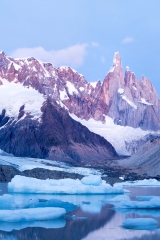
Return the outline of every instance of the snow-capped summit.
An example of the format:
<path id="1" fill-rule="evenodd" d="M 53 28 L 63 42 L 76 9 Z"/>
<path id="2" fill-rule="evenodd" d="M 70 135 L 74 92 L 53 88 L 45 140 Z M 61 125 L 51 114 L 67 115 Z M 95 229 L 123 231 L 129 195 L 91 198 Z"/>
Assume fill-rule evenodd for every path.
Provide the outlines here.
<path id="1" fill-rule="evenodd" d="M 44 121 L 43 117 L 48 108 L 45 101 L 55 102 L 61 106 L 62 110 L 58 109 L 57 111 L 66 111 L 78 121 L 86 120 L 85 125 L 89 128 L 86 122 L 94 121 L 95 128 L 92 128 L 92 131 L 101 135 L 110 140 L 113 145 L 117 147 L 115 139 L 111 132 L 112 139 L 108 137 L 100 131 L 97 133 L 96 124 L 102 128 L 104 123 L 107 128 L 108 120 L 113 123 L 108 127 L 113 129 L 113 125 L 126 126 L 139 129 L 142 134 L 135 134 L 135 137 L 145 135 L 143 130 L 156 131 L 160 129 L 160 102 L 157 93 L 155 89 L 147 78 L 143 77 L 139 83 L 134 73 L 127 67 L 125 73 L 123 71 L 122 62 L 119 53 L 116 52 L 113 59 L 113 63 L 103 82 L 87 82 L 84 76 L 68 66 L 63 66 L 56 68 L 50 63 L 44 63 L 33 57 L 22 59 L 15 59 L 11 57 L 7 57 L 4 52 L 0 52 L 0 112 L 2 112 L 0 116 L 0 148 L 5 150 L 12 149 L 1 140 L 1 136 L 5 133 L 5 127 L 8 125 L 13 133 L 13 124 L 20 124 L 23 129 L 26 124 L 34 125 L 33 129 L 41 125 Z M 44 147 L 37 145 L 37 149 L 43 149 L 43 154 L 51 151 Z M 60 144 L 60 141 L 54 139 L 54 148 L 56 144 Z M 57 149 L 52 149 L 52 153 L 58 154 Z M 123 150 L 125 142 L 125 136 L 123 136 Z M 31 149 L 30 156 L 35 156 Z M 69 154 L 73 156 L 74 155 L 69 149 Z M 16 154 L 22 154 L 19 149 Z M 82 144 L 87 140 L 85 140 L 79 142 Z M 74 142 L 73 135 L 70 139 Z M 32 124 L 31 121 L 37 121 Z M 27 129 L 31 128 L 27 125 Z M 58 136 L 58 132 L 55 134 Z"/>
<path id="2" fill-rule="evenodd" d="M 113 64 L 110 70 L 106 76 L 103 83 L 99 81 L 94 83 L 87 82 L 83 75 L 71 68 L 66 66 L 56 68 L 50 63 L 44 63 L 32 57 L 27 59 L 15 59 L 6 56 L 4 52 L 1 52 L 0 57 L 0 75 L 1 79 L 5 79 L 11 82 L 18 82 L 25 86 L 31 87 L 59 102 L 68 109 L 69 113 L 74 113 L 77 117 L 87 120 L 91 118 L 104 122 L 104 115 L 107 115 L 113 119 L 116 124 L 120 124 L 124 126 L 139 127 L 143 129 L 157 130 L 160 129 L 160 117 L 159 110 L 160 106 L 157 92 L 148 79 L 143 76 L 140 82 L 137 79 L 134 73 L 130 71 L 129 67 L 126 68 L 125 75 L 123 72 L 122 63 L 119 52 L 114 53 Z M 124 94 L 119 95 L 117 90 L 121 88 L 124 89 Z"/>

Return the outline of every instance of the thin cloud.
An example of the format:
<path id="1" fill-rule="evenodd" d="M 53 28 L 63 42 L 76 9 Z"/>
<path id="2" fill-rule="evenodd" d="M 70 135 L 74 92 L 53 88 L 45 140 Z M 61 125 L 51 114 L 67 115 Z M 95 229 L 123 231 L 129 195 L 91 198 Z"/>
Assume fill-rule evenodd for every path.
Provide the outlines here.
<path id="1" fill-rule="evenodd" d="M 122 42 L 124 44 L 131 43 L 135 40 L 134 39 L 133 37 L 127 37 L 123 39 Z"/>
<path id="2" fill-rule="evenodd" d="M 79 67 L 83 64 L 87 51 L 88 44 L 84 43 L 85 44 L 78 44 L 71 46 L 70 47 L 58 50 L 52 50 L 48 51 L 41 47 L 29 48 L 20 48 L 15 50 L 12 54 L 13 57 L 16 58 L 23 58 L 34 57 L 44 62 L 49 62 L 53 63 L 54 66 L 66 65 L 74 67 Z"/>
<path id="3" fill-rule="evenodd" d="M 91 42 L 91 46 L 94 47 L 99 47 L 99 43 L 95 42 Z"/>

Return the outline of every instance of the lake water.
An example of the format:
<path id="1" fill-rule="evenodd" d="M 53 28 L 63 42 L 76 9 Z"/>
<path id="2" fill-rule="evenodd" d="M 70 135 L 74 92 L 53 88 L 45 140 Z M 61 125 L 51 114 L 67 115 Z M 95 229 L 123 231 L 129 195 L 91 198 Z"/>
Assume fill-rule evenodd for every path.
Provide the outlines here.
<path id="1" fill-rule="evenodd" d="M 78 206 L 79 207 L 75 210 L 66 214 L 66 218 L 50 222 L 24 223 L 0 223 L 0 239 L 13 240 L 82 240 L 139 240 L 156 240 L 160 239 L 160 210 L 151 210 L 137 211 L 133 209 L 121 212 L 120 210 L 116 211 L 113 209 L 113 205 L 107 203 L 107 200 L 112 196 L 104 195 L 92 195 L 88 196 L 84 195 L 79 196 L 79 195 L 42 195 L 35 195 L 43 201 L 53 198 L 64 202 L 68 202 Z M 159 223 L 159 229 L 153 230 L 131 230 L 123 228 L 122 225 L 123 221 L 128 218 L 142 218 L 146 218 L 150 217 L 156 219 Z M 160 196 L 160 188 L 146 187 L 133 187 L 131 188 L 125 188 L 132 192 L 128 195 L 134 200 L 136 196 Z M 0 183 L 1 195 L 7 192 L 7 184 Z M 19 199 L 25 199 L 34 195 L 21 195 L 19 194 L 15 196 Z"/>

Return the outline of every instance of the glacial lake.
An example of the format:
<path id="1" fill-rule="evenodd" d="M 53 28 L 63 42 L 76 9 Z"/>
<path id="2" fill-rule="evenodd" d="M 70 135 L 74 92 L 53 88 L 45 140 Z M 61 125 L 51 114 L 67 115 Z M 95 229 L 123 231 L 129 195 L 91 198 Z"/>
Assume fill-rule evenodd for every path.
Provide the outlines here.
<path id="1" fill-rule="evenodd" d="M 49 195 L 37 194 L 36 197 L 42 201 L 45 201 L 53 198 L 64 202 L 73 204 L 78 206 L 76 210 L 67 213 L 65 218 L 50 222 L 44 221 L 45 222 L 23 223 L 0 223 L 0 239 L 13 240 L 84 240 L 160 240 L 160 210 L 134 210 L 136 209 L 115 210 L 111 204 L 107 202 L 111 195 Z M 122 222 L 128 218 L 151 218 L 157 220 L 159 224 L 159 228 L 152 230 L 147 229 L 143 230 L 126 229 L 122 227 Z M 160 187 L 126 187 L 124 188 L 130 190 L 129 196 L 134 201 L 136 196 L 160 196 Z M 0 196 L 7 192 L 7 183 L 0 183 Z M 16 197 L 23 200 L 34 196 L 32 195 L 26 194 L 17 194 Z"/>

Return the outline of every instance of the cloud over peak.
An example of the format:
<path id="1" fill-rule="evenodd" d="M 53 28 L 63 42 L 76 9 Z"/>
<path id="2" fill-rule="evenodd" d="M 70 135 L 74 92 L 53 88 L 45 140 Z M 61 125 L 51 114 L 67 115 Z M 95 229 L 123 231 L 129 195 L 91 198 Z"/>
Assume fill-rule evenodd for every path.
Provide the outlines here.
<path id="1" fill-rule="evenodd" d="M 78 44 L 70 46 L 70 47 L 58 50 L 52 50 L 48 51 L 46 50 L 42 47 L 41 46 L 33 48 L 19 48 L 12 52 L 12 56 L 16 58 L 23 58 L 34 57 L 44 62 L 49 62 L 53 63 L 54 66 L 67 65 L 73 67 L 79 67 L 83 64 L 85 56 L 86 57 L 88 44 L 84 43 L 85 44 Z"/>

